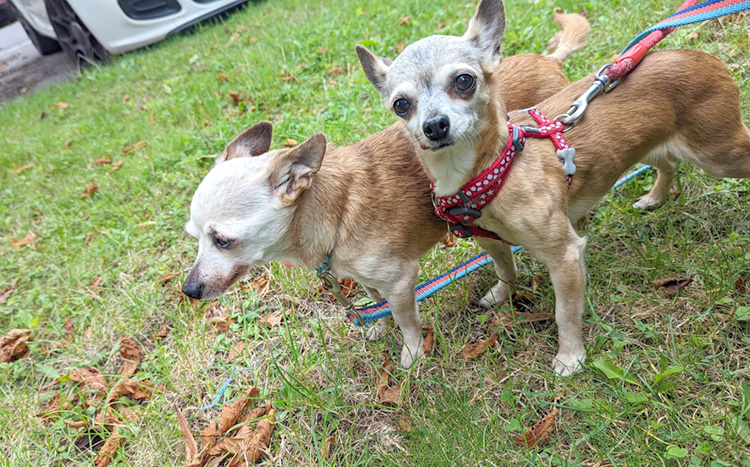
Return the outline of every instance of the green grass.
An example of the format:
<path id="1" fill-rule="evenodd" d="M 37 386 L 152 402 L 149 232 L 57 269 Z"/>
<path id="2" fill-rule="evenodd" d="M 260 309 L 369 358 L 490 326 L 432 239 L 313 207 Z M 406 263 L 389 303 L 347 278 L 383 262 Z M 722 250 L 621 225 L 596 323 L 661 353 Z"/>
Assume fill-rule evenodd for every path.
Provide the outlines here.
<path id="1" fill-rule="evenodd" d="M 495 275 L 486 269 L 437 294 L 421 306 L 422 318 L 436 327 L 436 351 L 409 371 L 394 370 L 394 378 L 402 384 L 406 400 L 401 408 L 379 406 L 375 389 L 381 349 L 397 359 L 401 336 L 391 329 L 378 342 L 366 342 L 331 303 L 313 298 L 318 285 L 312 272 L 269 265 L 272 292 L 259 296 L 234 289 L 217 304 L 238 321 L 228 332 L 215 329 L 203 315 L 209 305 L 178 301 L 177 288 L 192 264 L 197 247 L 182 231 L 192 193 L 213 162 L 201 156 L 218 153 L 235 134 L 261 119 L 275 122 L 275 145 L 323 131 L 337 144 L 353 142 L 394 122 L 361 72 L 354 50 L 356 42 L 392 58 L 398 45 L 435 33 L 462 34 L 476 3 L 435 0 L 376 2 L 279 0 L 255 3 L 220 24 L 203 25 L 196 33 L 172 38 L 153 48 L 121 56 L 73 81 L 3 105 L 0 109 L 0 293 L 17 278 L 20 285 L 0 310 L 0 329 L 33 328 L 30 358 L 0 366 L 0 465 L 88 465 L 95 454 L 74 447 L 79 434 L 58 421 L 51 425 L 35 416 L 56 390 L 35 389 L 78 367 L 95 366 L 112 378 L 119 369 L 118 339 L 127 334 L 142 344 L 146 358 L 136 377 L 164 385 L 167 391 L 140 407 L 142 416 L 122 430 L 127 443 L 116 454 L 114 465 L 182 465 L 184 446 L 172 405 L 179 404 L 195 434 L 218 417 L 219 407 L 203 410 L 232 371 L 240 369 L 219 406 L 252 384 L 278 407 L 278 424 L 265 465 L 750 465 L 750 344 L 747 290 L 734 286 L 738 275 L 750 273 L 750 181 L 716 180 L 687 165 L 680 167 L 680 197 L 654 212 L 636 211 L 630 204 L 654 182 L 653 173 L 634 180 L 604 200 L 580 230 L 588 237 L 588 299 L 584 327 L 589 362 L 604 361 L 628 372 L 627 378 L 609 377 L 590 363 L 574 378 L 556 379 L 548 367 L 556 348 L 556 327 L 547 321 L 513 328 L 479 359 L 468 363 L 459 356 L 464 344 L 486 337 L 486 315 L 474 305 Z M 565 72 L 575 80 L 598 68 L 644 28 L 673 12 L 676 2 L 588 1 L 507 2 L 506 54 L 541 52 L 555 28 L 551 23 L 552 8 L 585 9 L 593 26 L 588 46 L 565 63 Z M 733 23 L 713 23 L 679 29 L 659 47 L 692 47 L 718 55 L 740 84 L 743 117 L 750 124 L 750 21 L 744 16 Z M 420 279 L 427 279 L 476 253 L 475 245 L 466 241 L 449 250 L 436 248 L 425 257 Z M 514 443 L 520 427 L 531 425 L 555 407 L 561 408 L 552 439 L 528 450 Z M 534 312 L 552 311 L 554 299 L 545 269 L 523 252 L 517 260 L 525 285 L 535 273 L 545 277 L 531 307 Z M 648 281 L 669 276 L 693 277 L 693 282 L 677 295 L 654 289 Z M 71 345 L 45 356 L 42 347 L 63 337 L 65 317 L 72 318 L 76 333 Z M 269 330 L 257 324 L 261 314 L 282 309 L 294 311 L 282 326 Z M 10 242 L 31 231 L 37 235 L 36 248 L 13 249 Z M 125 161 L 118 171 L 92 161 L 105 156 Z M 331 435 L 335 440 L 329 461 L 321 456 L 321 442 Z M 80 199 L 80 192 L 94 181 L 101 187 L 92 198 Z M 246 349 L 229 364 L 226 355 L 240 341 Z M 63 419 L 85 419 L 93 414 L 80 410 L 63 414 Z M 170 330 L 165 340 L 151 338 L 164 322 Z M 125 155 L 121 150 L 140 141 L 148 145 Z M 7 169 L 29 163 L 34 164 L 16 176 Z M 235 107 L 229 91 L 241 93 L 244 102 Z M 180 275 L 163 285 L 159 278 L 172 271 Z M 409 25 L 397 26 L 398 18 L 412 15 Z M 100 293 L 89 284 L 101 277 Z M 726 322 L 721 319 L 735 309 L 741 310 Z M 398 430 L 405 416 L 411 429 Z"/>

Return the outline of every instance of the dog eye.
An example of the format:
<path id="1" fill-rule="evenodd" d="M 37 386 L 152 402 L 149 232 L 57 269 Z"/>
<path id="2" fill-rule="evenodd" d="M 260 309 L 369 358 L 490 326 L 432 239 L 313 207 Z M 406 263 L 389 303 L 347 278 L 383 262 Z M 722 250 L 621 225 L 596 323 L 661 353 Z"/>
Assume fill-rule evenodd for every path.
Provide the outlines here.
<path id="1" fill-rule="evenodd" d="M 459 91 L 465 92 L 470 91 L 474 87 L 475 83 L 475 79 L 472 75 L 468 74 L 461 74 L 455 79 L 455 83 L 456 87 Z"/>
<path id="2" fill-rule="evenodd" d="M 411 105 L 409 101 L 405 99 L 397 99 L 393 104 L 393 108 L 396 114 L 400 116 L 404 116 L 410 111 Z"/>
<path id="3" fill-rule="evenodd" d="M 217 247 L 221 249 L 226 249 L 230 247 L 232 243 L 232 240 L 229 240 L 221 238 L 216 237 L 215 236 L 214 241 Z"/>

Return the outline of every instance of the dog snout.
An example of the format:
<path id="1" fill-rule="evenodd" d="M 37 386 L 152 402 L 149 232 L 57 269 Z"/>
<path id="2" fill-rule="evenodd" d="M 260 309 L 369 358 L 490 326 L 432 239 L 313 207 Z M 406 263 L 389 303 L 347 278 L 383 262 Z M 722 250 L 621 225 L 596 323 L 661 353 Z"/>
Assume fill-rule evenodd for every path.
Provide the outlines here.
<path id="1" fill-rule="evenodd" d="M 190 281 L 189 279 L 184 282 L 182 289 L 182 292 L 189 297 L 195 299 L 201 299 L 203 293 L 204 287 L 204 283 L 196 281 Z"/>
<path id="2" fill-rule="evenodd" d="M 427 138 L 433 141 L 439 141 L 445 138 L 448 134 L 450 127 L 450 120 L 444 115 L 440 115 L 424 122 L 423 127 L 423 132 Z"/>

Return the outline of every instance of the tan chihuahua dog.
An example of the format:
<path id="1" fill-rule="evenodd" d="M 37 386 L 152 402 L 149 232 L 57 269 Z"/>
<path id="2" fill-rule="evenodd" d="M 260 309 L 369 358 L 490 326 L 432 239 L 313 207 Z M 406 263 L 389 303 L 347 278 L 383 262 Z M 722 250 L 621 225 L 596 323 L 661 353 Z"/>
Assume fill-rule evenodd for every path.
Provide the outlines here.
<path id="1" fill-rule="evenodd" d="M 551 141 L 530 138 L 512 162 L 501 192 L 483 209 L 473 225 L 499 235 L 503 240 L 523 246 L 548 266 L 556 297 L 556 319 L 559 335 L 559 351 L 553 361 L 553 368 L 559 375 L 569 375 L 579 370 L 586 357 L 581 334 L 585 287 L 584 252 L 586 240 L 578 236 L 571 224 L 588 212 L 628 168 L 641 160 L 658 168 L 658 178 L 652 190 L 635 204 L 639 207 L 654 207 L 665 201 L 679 160 L 689 160 L 714 177 L 750 177 L 750 133 L 741 119 L 738 88 L 727 69 L 715 57 L 695 50 L 652 52 L 613 91 L 592 101 L 584 118 L 565 136 L 575 152 L 575 171 L 570 187 Z M 408 46 L 392 64 L 358 45 L 358 54 L 366 75 L 379 92 L 385 105 L 393 109 L 415 142 L 417 154 L 433 180 L 435 196 L 451 196 L 493 163 L 509 142 L 509 130 L 502 98 L 504 84 L 496 72 L 500 63 L 499 47 L 504 33 L 504 12 L 501 0 L 482 0 L 463 37 L 431 36 Z M 506 300 L 517 277 L 509 245 L 498 243 L 492 253 L 502 285 L 493 289 L 497 303 Z M 593 75 L 571 85 L 536 106 L 547 117 L 560 116 L 593 82 Z M 537 125 L 527 111 L 512 112 L 509 119 L 517 125 Z"/>
<path id="2" fill-rule="evenodd" d="M 186 230 L 199 241 L 198 257 L 183 286 L 184 294 L 197 299 L 213 299 L 221 294 L 251 267 L 274 261 L 286 261 L 312 268 L 318 268 L 330 253 L 330 266 L 334 275 L 356 279 L 375 300 L 387 299 L 404 336 L 401 364 L 408 368 L 422 352 L 421 327 L 414 294 L 420 257 L 446 234 L 446 224 L 434 215 L 428 191 L 429 180 L 416 156 L 411 139 L 398 124 L 350 146 L 342 147 L 326 146 L 325 136 L 318 134 L 294 148 L 269 151 L 272 138 L 272 124 L 265 122 L 254 125 L 229 143 L 214 167 L 201 183 L 193 198 Z M 554 18 L 563 28 L 558 50 L 550 56 L 522 55 L 511 57 L 496 71 L 508 107 L 522 108 L 553 94 L 569 83 L 561 71 L 561 63 L 570 53 L 584 45 L 590 25 L 580 15 L 561 15 Z M 493 240 L 483 240 L 479 243 L 498 260 L 505 261 L 505 257 L 496 255 L 503 245 Z M 482 301 L 488 305 L 494 302 L 495 292 L 490 292 Z M 509 265 L 500 265 L 498 271 L 505 271 Z"/>

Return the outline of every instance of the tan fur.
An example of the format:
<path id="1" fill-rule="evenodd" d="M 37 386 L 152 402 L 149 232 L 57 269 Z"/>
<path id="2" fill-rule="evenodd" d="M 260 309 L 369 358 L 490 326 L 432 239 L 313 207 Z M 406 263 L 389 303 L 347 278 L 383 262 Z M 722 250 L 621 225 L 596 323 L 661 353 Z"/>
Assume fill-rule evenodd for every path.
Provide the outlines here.
<path id="1" fill-rule="evenodd" d="M 585 356 L 581 334 L 585 281 L 583 266 L 584 240 L 578 237 L 571 224 L 591 209 L 629 167 L 645 159 L 660 169 L 658 180 L 648 197 L 652 205 L 662 203 L 670 187 L 677 161 L 688 160 L 715 177 L 750 177 L 750 133 L 741 119 L 738 87 L 722 63 L 712 55 L 690 50 L 653 52 L 612 91 L 593 100 L 584 116 L 565 137 L 575 150 L 577 171 L 568 192 L 564 171 L 549 140 L 529 139 L 524 150 L 515 159 L 509 176 L 499 196 L 485 209 L 477 225 L 497 233 L 511 243 L 523 245 L 549 267 L 557 299 L 556 313 L 560 337 L 560 352 L 555 362 L 558 373 L 569 374 L 576 370 Z M 475 153 L 475 170 L 466 176 L 467 182 L 494 160 L 508 136 L 501 99 L 502 85 L 494 78 L 490 83 L 494 97 L 486 111 L 492 127 L 482 134 Z M 565 113 L 575 99 L 593 83 L 592 75 L 569 86 L 536 106 L 543 114 L 552 117 Z M 518 124 L 536 125 L 527 113 L 517 111 L 510 114 L 511 121 Z"/>
<path id="2" fill-rule="evenodd" d="M 561 31 L 557 32 L 549 41 L 547 47 L 548 52 L 555 48 L 556 50 L 547 57 L 557 60 L 562 64 L 571 54 L 585 46 L 590 28 L 588 21 L 581 14 L 566 14 L 560 13 L 557 9 L 553 15 L 553 22 L 561 27 Z"/>

